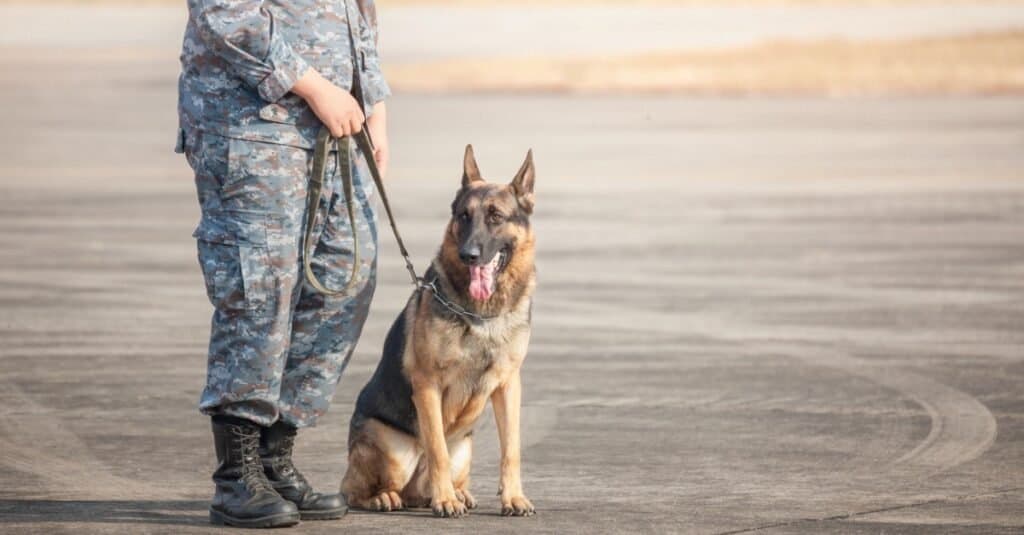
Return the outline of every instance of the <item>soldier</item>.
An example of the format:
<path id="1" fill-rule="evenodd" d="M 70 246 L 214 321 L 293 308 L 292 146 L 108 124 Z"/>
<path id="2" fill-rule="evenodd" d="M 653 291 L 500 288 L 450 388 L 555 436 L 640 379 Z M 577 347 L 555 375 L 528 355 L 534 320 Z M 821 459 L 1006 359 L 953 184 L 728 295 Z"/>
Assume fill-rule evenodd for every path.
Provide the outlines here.
<path id="1" fill-rule="evenodd" d="M 183 152 L 194 172 L 202 218 L 194 234 L 208 296 L 214 307 L 209 348 L 207 382 L 198 407 L 211 418 L 218 466 L 213 476 L 216 488 L 209 515 L 213 523 L 250 527 L 290 526 L 302 519 L 341 518 L 348 509 L 341 496 L 317 494 L 291 461 L 296 430 L 313 425 L 325 413 L 361 331 L 375 287 L 377 236 L 374 187 L 365 158 L 373 157 L 384 172 L 388 159 L 385 98 L 391 93 L 380 71 L 375 7 L 372 0 L 188 0 L 189 15 L 181 58 L 178 152 Z M 317 243 L 311 261 L 314 274 L 329 287 L 343 287 L 351 276 L 358 277 L 348 293 L 335 297 L 318 294 L 301 276 L 301 241 L 314 142 L 322 124 L 337 138 L 360 132 L 365 119 L 366 126 L 375 142 L 375 155 L 362 154 L 353 142 L 336 144 L 312 229 Z M 340 176 L 348 165 L 354 180 L 355 225 L 350 224 Z"/>

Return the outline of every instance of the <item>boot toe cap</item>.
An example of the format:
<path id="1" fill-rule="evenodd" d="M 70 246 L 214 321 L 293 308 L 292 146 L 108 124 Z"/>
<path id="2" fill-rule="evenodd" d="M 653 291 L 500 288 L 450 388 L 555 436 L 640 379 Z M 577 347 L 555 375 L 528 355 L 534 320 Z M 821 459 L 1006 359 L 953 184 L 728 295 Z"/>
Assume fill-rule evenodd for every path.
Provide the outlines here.
<path id="1" fill-rule="evenodd" d="M 346 514 L 348 510 L 347 504 L 343 496 L 339 494 L 325 495 L 317 493 L 313 493 L 305 500 L 300 504 L 299 509 L 303 519 L 311 520 L 340 518 Z"/>

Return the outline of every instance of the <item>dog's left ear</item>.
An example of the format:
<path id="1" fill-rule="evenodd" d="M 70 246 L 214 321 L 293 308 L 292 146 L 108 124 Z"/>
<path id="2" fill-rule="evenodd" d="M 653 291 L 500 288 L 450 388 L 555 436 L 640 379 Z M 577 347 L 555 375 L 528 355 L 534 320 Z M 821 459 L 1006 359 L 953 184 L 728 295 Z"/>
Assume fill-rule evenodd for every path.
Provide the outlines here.
<path id="1" fill-rule="evenodd" d="M 532 213 L 534 206 L 534 193 L 535 170 L 533 160 L 532 149 L 530 149 L 524 162 L 511 183 L 511 186 L 519 204 L 528 214 Z"/>

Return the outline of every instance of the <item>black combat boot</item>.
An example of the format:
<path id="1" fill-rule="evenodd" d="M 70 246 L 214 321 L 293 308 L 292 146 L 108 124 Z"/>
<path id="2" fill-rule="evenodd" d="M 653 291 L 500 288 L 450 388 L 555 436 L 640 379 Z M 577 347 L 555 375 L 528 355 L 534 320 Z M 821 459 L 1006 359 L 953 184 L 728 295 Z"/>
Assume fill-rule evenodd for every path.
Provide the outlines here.
<path id="1" fill-rule="evenodd" d="M 210 509 L 210 521 L 214 524 L 251 528 L 269 528 L 296 525 L 300 520 L 300 514 L 295 504 L 282 498 L 274 489 L 266 477 L 259 457 L 260 425 L 238 418 L 213 416 L 212 423 L 216 452 L 219 465 L 212 477 L 217 488 Z"/>
<path id="2" fill-rule="evenodd" d="M 269 427 L 262 429 L 259 453 L 266 476 L 276 491 L 284 498 L 297 505 L 303 520 L 323 520 L 342 518 L 347 512 L 349 508 L 340 494 L 326 495 L 314 492 L 311 486 L 305 478 L 294 466 L 292 456 L 297 429 L 283 422 L 279 421 Z"/>

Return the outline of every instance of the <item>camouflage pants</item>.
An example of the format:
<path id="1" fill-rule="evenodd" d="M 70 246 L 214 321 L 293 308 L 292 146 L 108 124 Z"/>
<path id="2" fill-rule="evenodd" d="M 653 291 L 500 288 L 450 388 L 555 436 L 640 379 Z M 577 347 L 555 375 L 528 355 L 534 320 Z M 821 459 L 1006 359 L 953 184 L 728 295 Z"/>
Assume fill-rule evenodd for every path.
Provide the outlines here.
<path id="1" fill-rule="evenodd" d="M 348 296 L 324 297 L 305 283 L 301 268 L 301 240 L 313 151 L 282 145 L 235 139 L 195 131 L 186 142 L 186 154 L 194 172 L 202 216 L 196 234 L 199 259 L 209 299 L 214 306 L 209 347 L 207 381 L 199 403 L 202 413 L 241 417 L 266 426 L 280 419 L 297 427 L 311 426 L 325 413 L 362 330 L 375 287 L 377 239 L 377 227 L 373 205 L 374 186 L 362 155 L 352 143 L 352 167 L 356 200 L 355 229 L 351 228 L 337 165 L 329 165 L 314 231 L 319 238 L 312 260 L 313 271 L 329 287 L 342 288 L 354 269 L 359 279 Z M 358 234 L 360 265 L 353 266 L 353 234 Z"/>

